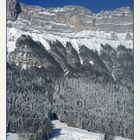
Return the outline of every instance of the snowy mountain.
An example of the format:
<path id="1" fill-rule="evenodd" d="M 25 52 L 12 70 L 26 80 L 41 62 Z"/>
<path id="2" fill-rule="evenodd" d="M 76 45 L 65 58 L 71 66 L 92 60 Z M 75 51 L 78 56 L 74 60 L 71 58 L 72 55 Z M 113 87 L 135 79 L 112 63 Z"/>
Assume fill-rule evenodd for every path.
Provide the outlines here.
<path id="1" fill-rule="evenodd" d="M 133 13 L 129 7 L 124 7 L 108 11 L 102 11 L 99 13 L 93 13 L 84 7 L 78 6 L 66 6 L 62 8 L 44 8 L 37 6 L 26 5 L 22 3 L 18 3 L 14 0 L 7 0 L 7 47 L 7 71 L 8 114 L 7 128 L 9 132 L 16 132 L 21 133 L 23 126 L 26 126 L 25 130 L 27 131 L 33 132 L 36 119 L 43 125 L 44 116 L 50 117 L 54 111 L 58 116 L 59 120 L 66 123 L 70 126 L 77 127 L 88 130 L 88 131 L 105 133 L 107 136 L 117 135 L 132 139 L 133 135 Z M 43 130 L 37 127 L 38 129 L 35 135 L 38 135 Z M 49 133 L 45 134 L 49 137 L 51 128 L 50 126 Z M 29 109 L 25 111 L 25 105 Z M 79 134 L 75 133 L 74 136 Z M 32 122 L 32 118 L 35 118 Z"/>
<path id="2" fill-rule="evenodd" d="M 103 71 L 100 73 L 106 73 L 110 78 L 108 79 L 116 79 L 114 72 L 107 66 L 105 61 L 100 56 L 100 52 L 104 49 L 103 45 L 109 45 L 118 54 L 118 46 L 126 46 L 124 48 L 133 50 L 133 17 L 131 10 L 128 8 L 123 8 L 117 9 L 113 11 L 103 11 L 96 14 L 91 12 L 83 7 L 75 6 L 66 6 L 62 8 L 45 8 L 34 6 L 29 6 L 9 1 L 9 6 L 7 14 L 7 45 L 8 61 L 12 62 L 13 61 L 18 65 L 22 65 L 23 68 L 34 66 L 41 67 L 46 67 L 43 63 L 49 60 L 44 60 L 43 55 L 41 62 L 38 63 L 38 59 L 35 63 L 28 60 L 26 60 L 29 52 L 24 49 L 32 44 L 26 42 L 28 39 L 35 43 L 40 47 L 44 47 L 44 51 L 46 48 L 46 56 L 50 54 L 53 60 L 57 63 L 57 68 L 62 70 L 64 76 L 78 71 L 78 72 L 88 67 L 94 71 Z M 81 53 L 85 52 L 87 56 L 86 57 Z M 51 66 L 55 65 L 51 60 Z M 21 43 L 17 43 L 20 39 Z M 117 55 L 115 59 L 117 59 L 118 55 Z M 84 48 L 86 48 L 87 52 Z M 96 59 L 100 59 L 99 61 Z M 55 70 L 54 66 L 53 70 Z M 30 58 L 33 59 L 33 57 Z"/>
<path id="3" fill-rule="evenodd" d="M 129 7 L 125 7 L 119 8 L 113 11 L 102 11 L 99 13 L 93 13 L 87 9 L 83 7 L 77 6 L 66 6 L 62 8 L 44 8 L 36 6 L 31 6 L 22 4 L 16 5 L 16 4 L 12 2 L 14 4 L 9 4 L 8 9 L 7 17 L 9 21 L 7 24 L 8 27 L 15 27 L 22 30 L 32 32 L 48 33 L 49 32 L 57 32 L 61 33 L 70 32 L 72 33 L 76 31 L 87 30 L 102 31 L 111 32 L 111 31 L 120 33 L 133 32 L 133 14 Z M 14 21 L 16 18 L 16 22 L 12 23 L 12 26 L 10 21 Z M 12 0 L 7 1 L 10 3 L 11 1 Z"/>
<path id="4" fill-rule="evenodd" d="M 132 12 L 128 7 L 124 8 L 117 9 L 113 11 L 103 11 L 96 14 L 91 12 L 83 7 L 73 6 L 66 6 L 62 8 L 45 8 L 34 6 L 28 6 L 23 4 L 19 4 L 11 3 L 7 11 L 7 17 L 8 37 L 10 37 L 7 42 L 12 44 L 12 40 L 15 41 L 19 36 L 23 34 L 27 34 L 31 36 L 38 41 L 39 41 L 48 49 L 48 41 L 52 41 L 57 40 L 61 41 L 65 45 L 69 40 L 74 46 L 78 51 L 78 46 L 85 45 L 93 50 L 95 48 L 99 50 L 100 48 L 100 44 L 106 44 L 104 43 L 112 44 L 112 46 L 116 47 L 120 44 L 124 45 L 131 48 L 134 46 L 132 42 L 133 38 L 133 16 Z M 14 18 L 16 14 L 16 20 L 13 21 L 12 17 Z M 10 45 L 9 43 L 8 48 L 11 49 Z"/>

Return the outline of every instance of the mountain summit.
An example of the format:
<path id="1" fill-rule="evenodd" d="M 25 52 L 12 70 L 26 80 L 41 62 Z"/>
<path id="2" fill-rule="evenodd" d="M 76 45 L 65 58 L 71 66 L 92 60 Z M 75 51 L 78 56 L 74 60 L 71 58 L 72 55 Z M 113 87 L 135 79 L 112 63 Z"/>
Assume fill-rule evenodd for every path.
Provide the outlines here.
<path id="1" fill-rule="evenodd" d="M 112 80 L 116 80 L 118 75 L 115 70 L 119 65 L 117 61 L 115 68 L 109 66 L 104 53 L 107 53 L 106 49 L 111 48 L 115 57 L 115 62 L 118 58 L 118 46 L 124 46 L 128 49 L 133 49 L 133 16 L 132 12 L 129 7 L 125 7 L 119 8 L 113 11 L 102 11 L 96 14 L 83 7 L 79 6 L 66 6 L 62 8 L 44 8 L 36 6 L 29 6 L 21 3 L 17 3 L 9 0 L 8 3 L 7 21 L 8 41 L 7 47 L 8 53 L 8 61 L 13 62 L 25 68 L 35 66 L 40 67 L 44 67 L 50 70 L 50 65 L 53 72 L 57 68 L 62 75 L 73 75 L 73 73 L 78 72 L 92 73 L 94 75 L 102 75 L 105 79 Z M 37 50 L 37 54 L 33 52 Z M 109 56 L 113 59 L 114 56 Z M 43 47 L 44 51 L 41 51 Z M 124 52 L 122 49 L 122 55 Z"/>
<path id="2" fill-rule="evenodd" d="M 77 6 L 66 6 L 62 8 L 44 8 L 36 6 L 28 6 L 24 4 L 20 4 L 10 0 L 8 2 L 8 19 L 9 21 L 12 16 L 15 20 L 17 19 L 17 21 L 13 24 L 8 23 L 8 26 L 15 26 L 19 28 L 20 29 L 27 31 L 31 31 L 35 30 L 39 32 L 46 32 L 50 31 L 59 32 L 70 32 L 86 30 L 103 31 L 110 32 L 112 31 L 121 33 L 128 32 L 133 32 L 133 14 L 129 7 L 125 7 L 119 8 L 113 11 L 102 11 L 99 13 L 93 13 L 87 9 L 83 7 Z"/>

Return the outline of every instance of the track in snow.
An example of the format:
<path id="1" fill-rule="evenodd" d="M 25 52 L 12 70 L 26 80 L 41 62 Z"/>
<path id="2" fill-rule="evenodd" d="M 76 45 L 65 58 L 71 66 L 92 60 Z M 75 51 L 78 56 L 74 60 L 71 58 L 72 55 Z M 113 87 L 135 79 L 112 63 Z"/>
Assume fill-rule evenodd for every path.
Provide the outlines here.
<path id="1" fill-rule="evenodd" d="M 55 121 L 52 121 L 54 127 L 53 132 L 53 138 L 50 139 L 53 140 L 104 140 L 104 134 L 96 133 L 92 133 L 85 130 L 80 129 L 67 126 L 66 124 L 62 123 L 58 120 L 53 120 Z"/>
<path id="2" fill-rule="evenodd" d="M 53 120 L 52 122 L 54 127 L 53 130 L 53 138 L 49 139 L 52 140 L 104 140 L 104 134 L 99 133 L 95 133 L 89 132 L 85 130 L 72 127 L 67 126 L 65 123 L 62 123 L 58 120 Z M 7 140 L 22 140 L 22 138 L 17 135 L 19 134 L 13 133 L 7 133 Z M 114 137 L 114 140 L 131 140 L 129 139 L 128 139 L 120 137 Z"/>

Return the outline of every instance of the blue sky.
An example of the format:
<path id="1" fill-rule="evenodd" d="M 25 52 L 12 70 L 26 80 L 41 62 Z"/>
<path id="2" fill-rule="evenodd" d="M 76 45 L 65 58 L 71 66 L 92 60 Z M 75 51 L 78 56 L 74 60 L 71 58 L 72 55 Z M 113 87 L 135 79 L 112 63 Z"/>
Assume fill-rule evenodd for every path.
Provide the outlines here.
<path id="1" fill-rule="evenodd" d="M 66 5 L 76 5 L 83 6 L 87 8 L 93 12 L 98 12 L 102 10 L 112 10 L 116 8 L 119 8 L 123 6 L 127 6 L 131 7 L 132 10 L 133 8 L 133 1 L 135 0 L 18 0 L 16 1 L 21 2 L 27 4 L 33 5 L 37 5 L 45 7 L 62 7 Z"/>

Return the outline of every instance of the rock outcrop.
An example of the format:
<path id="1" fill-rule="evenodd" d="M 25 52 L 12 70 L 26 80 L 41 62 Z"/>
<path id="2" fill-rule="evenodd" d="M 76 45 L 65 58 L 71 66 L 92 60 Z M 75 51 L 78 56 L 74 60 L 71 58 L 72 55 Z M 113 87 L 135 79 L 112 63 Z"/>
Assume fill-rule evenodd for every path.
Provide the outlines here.
<path id="1" fill-rule="evenodd" d="M 7 3 L 7 19 L 10 20 L 15 21 L 20 13 L 21 13 L 21 7 L 18 1 L 17 3 L 16 0 L 8 0 Z"/>
<path id="2" fill-rule="evenodd" d="M 8 26 L 13 26 L 20 29 L 32 31 L 35 30 L 38 32 L 46 32 L 50 31 L 59 32 L 71 32 L 85 30 L 105 31 L 108 32 L 114 31 L 115 32 L 133 32 L 133 14 L 129 7 L 124 8 L 120 8 L 113 11 L 103 11 L 99 13 L 93 13 L 91 12 L 87 9 L 83 7 L 77 6 L 66 6 L 62 8 L 45 8 L 29 6 L 13 2 L 9 4 L 8 4 L 10 8 L 9 13 L 13 14 L 14 20 L 15 20 L 20 12 L 21 12 L 18 19 L 17 19 L 16 23 L 12 24 L 8 23 Z M 21 11 L 22 8 L 22 13 Z"/>

